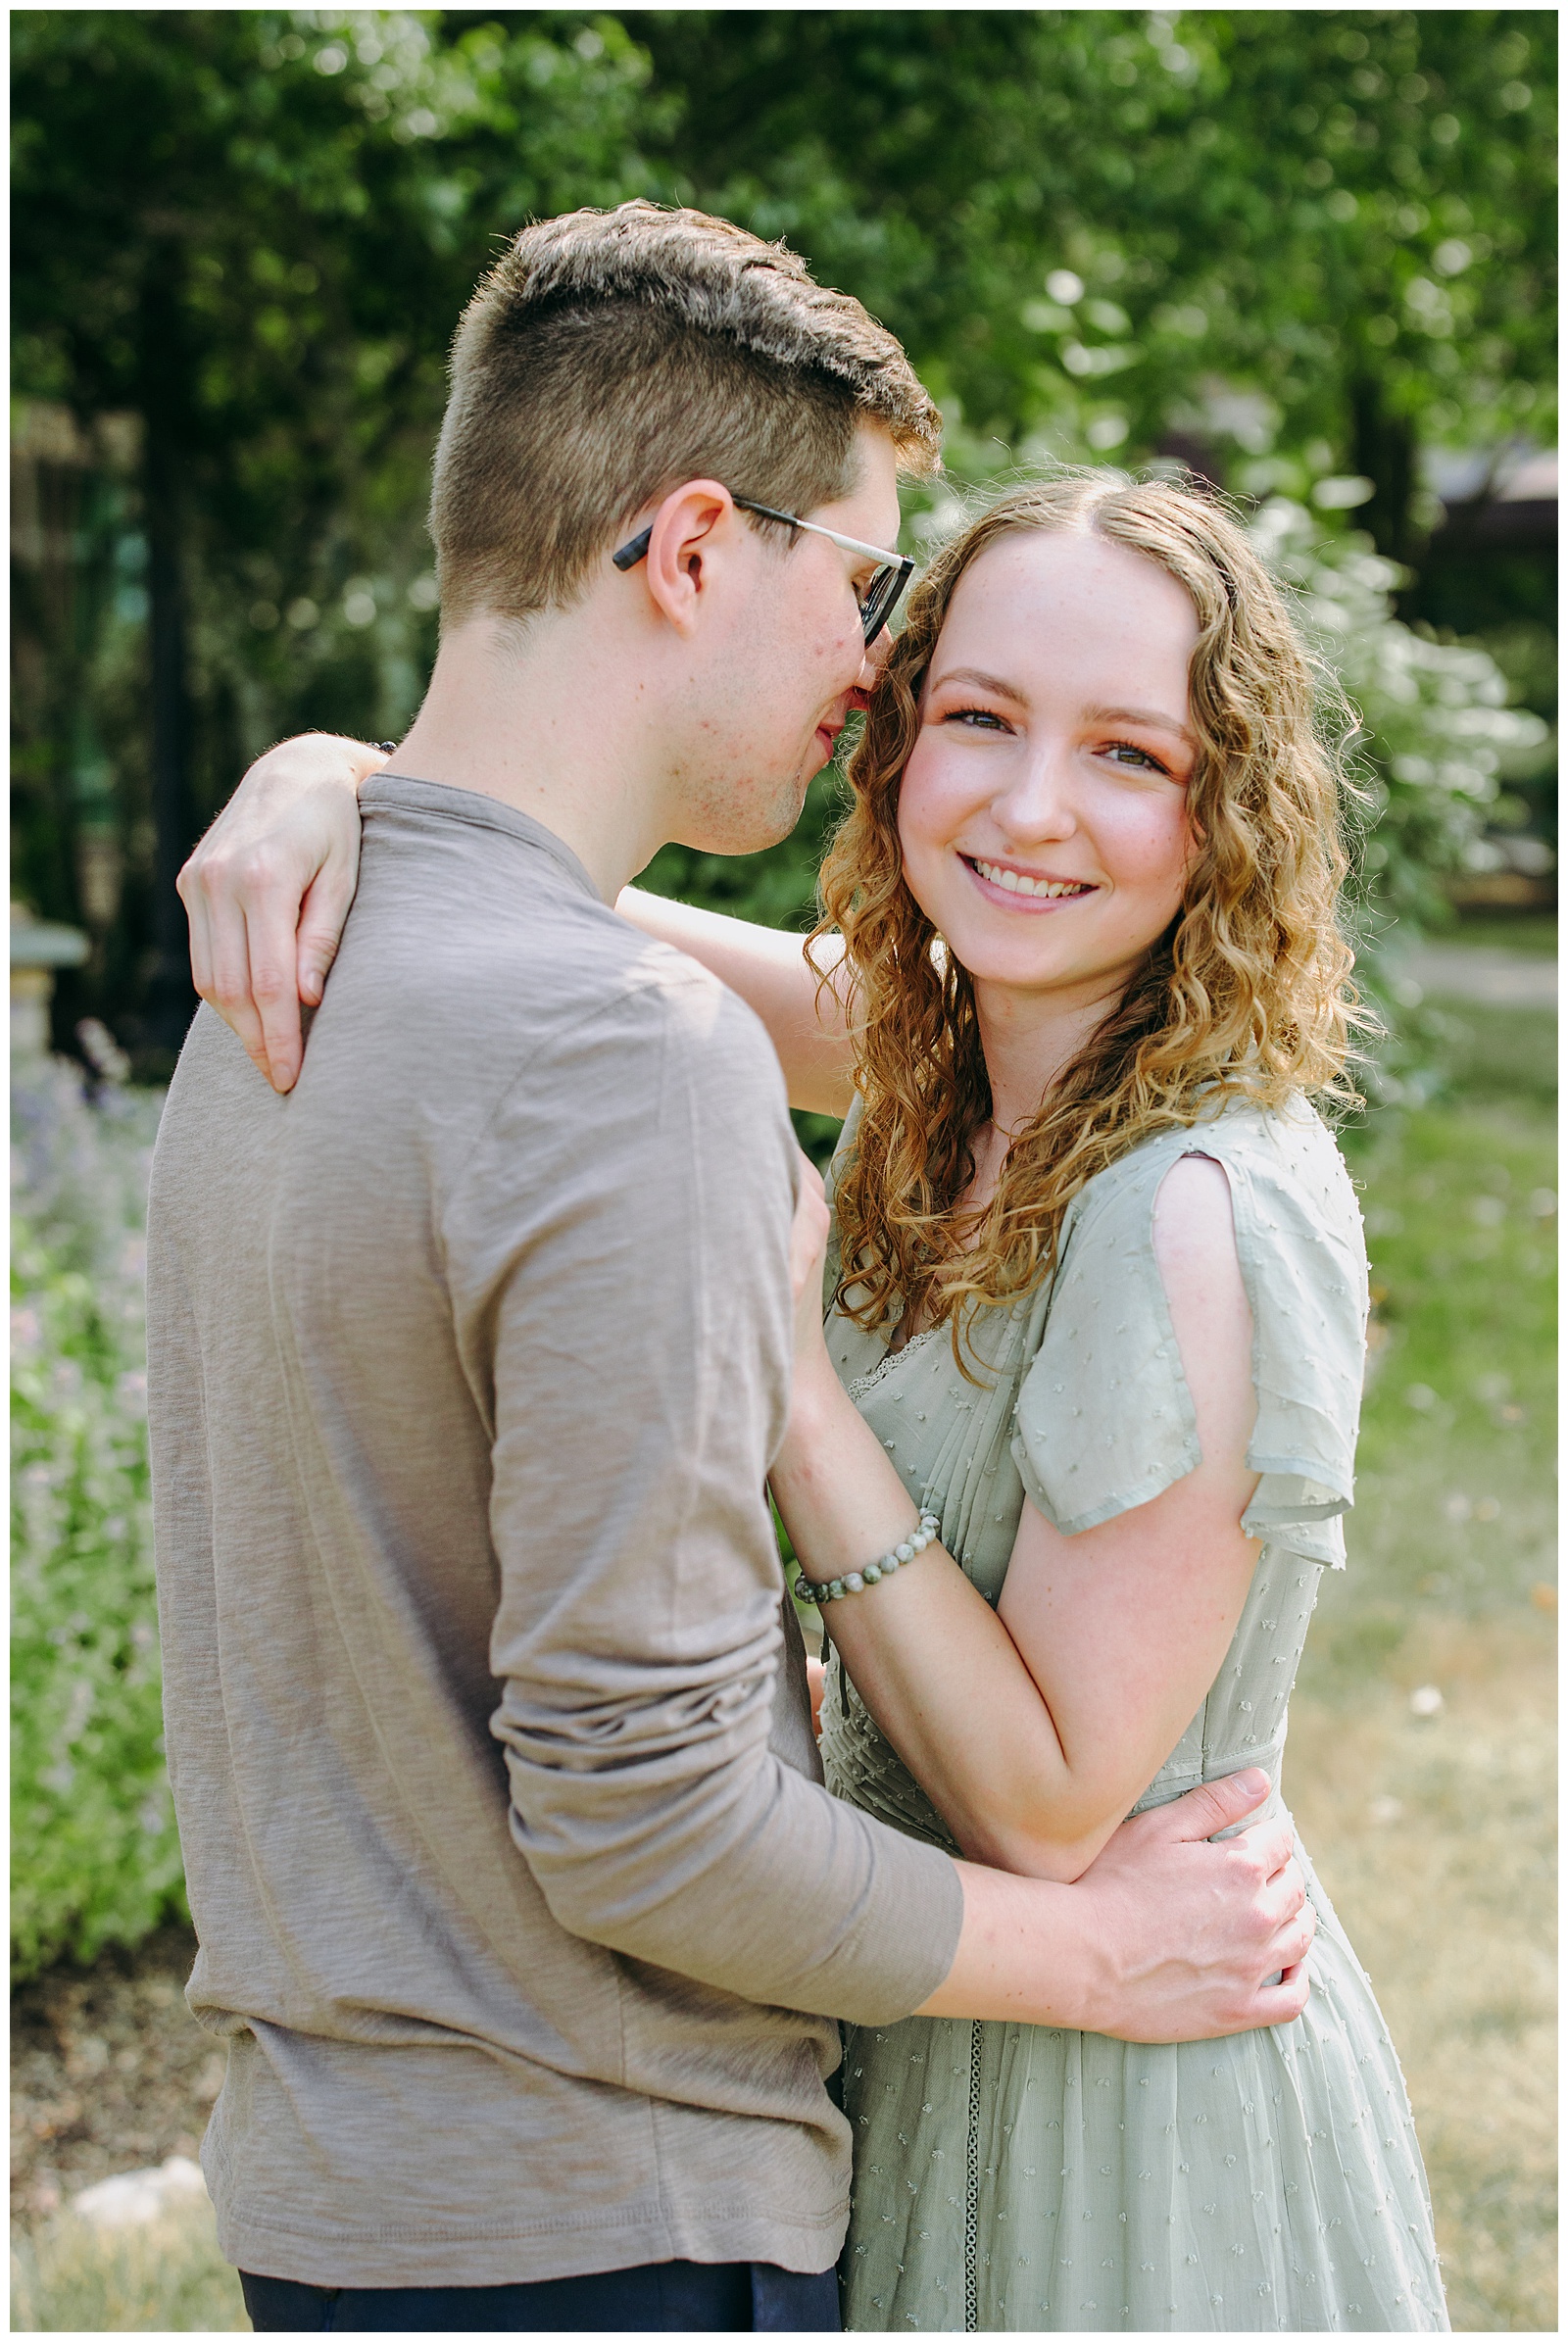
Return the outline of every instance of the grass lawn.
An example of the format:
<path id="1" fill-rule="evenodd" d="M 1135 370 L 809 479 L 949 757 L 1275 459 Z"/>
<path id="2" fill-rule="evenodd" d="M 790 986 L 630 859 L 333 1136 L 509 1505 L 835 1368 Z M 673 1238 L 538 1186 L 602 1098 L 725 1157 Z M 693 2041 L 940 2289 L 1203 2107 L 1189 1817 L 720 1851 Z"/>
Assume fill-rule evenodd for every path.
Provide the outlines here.
<path id="1" fill-rule="evenodd" d="M 213 2209 L 200 2204 L 148 2226 L 99 2232 L 70 2214 L 13 2235 L 11 2269 L 11 2331 L 120 2332 L 219 2332 L 251 2330 L 236 2273 L 219 2252 Z"/>
<path id="2" fill-rule="evenodd" d="M 1325 1584 L 1295 1702 L 1285 1783 L 1305 1839 L 1377 1988 L 1402 2057 L 1431 2175 L 1453 2325 L 1467 2331 L 1555 2330 L 1554 1783 L 1555 1780 L 1554 1021 L 1548 1014 L 1442 1003 L 1444 1046 L 1453 1079 L 1445 1098 L 1416 1112 L 1382 1111 L 1347 1139 L 1347 1153 L 1364 1190 L 1378 1336 L 1363 1425 L 1348 1571 Z"/>
<path id="3" fill-rule="evenodd" d="M 1478 908 L 1462 910 L 1451 929 L 1434 930 L 1429 939 L 1435 944 L 1461 943 L 1548 957 L 1556 956 L 1558 949 L 1558 921 L 1552 912 L 1489 911 Z"/>

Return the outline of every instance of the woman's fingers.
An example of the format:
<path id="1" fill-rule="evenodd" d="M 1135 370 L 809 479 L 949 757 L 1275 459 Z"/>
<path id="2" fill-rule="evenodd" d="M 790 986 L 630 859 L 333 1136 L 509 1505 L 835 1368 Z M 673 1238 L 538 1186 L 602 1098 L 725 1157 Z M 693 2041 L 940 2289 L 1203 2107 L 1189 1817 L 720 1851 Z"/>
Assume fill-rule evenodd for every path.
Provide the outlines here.
<path id="1" fill-rule="evenodd" d="M 297 989 L 300 1000 L 313 1006 L 320 1003 L 327 975 L 333 963 L 357 884 L 357 864 L 337 855 L 331 855 L 312 882 L 301 905 L 297 947 Z"/>
<path id="2" fill-rule="evenodd" d="M 286 902 L 274 891 L 250 900 L 244 911 L 249 969 L 249 1013 L 261 1030 L 261 1053 L 251 1052 L 276 1091 L 285 1095 L 297 1080 L 304 1052 L 297 972 L 295 918 L 297 904 L 291 885 Z"/>
<path id="3" fill-rule="evenodd" d="M 190 950 L 193 986 L 201 1000 L 210 1000 L 212 983 L 212 962 L 206 904 L 199 893 L 187 896 L 184 883 L 186 872 L 182 869 L 176 882 L 176 888 L 186 908 L 190 932 Z"/>
<path id="4" fill-rule="evenodd" d="M 814 1735 L 820 1740 L 822 1728 L 821 1715 L 825 1684 L 825 1668 L 822 1661 L 808 1656 L 807 1662 L 812 1727 Z"/>
<path id="5" fill-rule="evenodd" d="M 277 747 L 256 761 L 180 874 L 179 893 L 190 916 L 192 967 L 197 990 L 233 1027 L 257 1065 L 279 1092 L 293 1087 L 303 1056 L 299 1001 L 318 1002 L 356 886 L 360 842 L 357 790 L 361 780 L 386 760 L 380 753 L 343 739 L 307 735 Z"/>
<path id="6" fill-rule="evenodd" d="M 232 896 L 196 881 L 191 862 L 180 872 L 179 889 L 190 921 L 192 979 L 198 995 L 218 1010 L 237 1033 L 254 1062 L 267 1073 L 267 1052 L 262 1021 L 253 999 L 248 935 L 243 909 Z"/>

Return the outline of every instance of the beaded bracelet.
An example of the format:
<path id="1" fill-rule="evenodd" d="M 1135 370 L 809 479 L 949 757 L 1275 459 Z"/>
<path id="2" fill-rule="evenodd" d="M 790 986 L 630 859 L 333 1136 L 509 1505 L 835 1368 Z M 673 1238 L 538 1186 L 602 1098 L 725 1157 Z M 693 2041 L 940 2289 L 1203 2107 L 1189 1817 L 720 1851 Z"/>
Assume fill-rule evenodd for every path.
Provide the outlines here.
<path id="1" fill-rule="evenodd" d="M 938 1516 L 922 1509 L 917 1529 L 878 1561 L 830 1581 L 812 1584 L 802 1574 L 798 1590 L 804 1598 L 819 1606 L 877 1584 L 913 1558 L 938 1537 L 940 1525 Z"/>

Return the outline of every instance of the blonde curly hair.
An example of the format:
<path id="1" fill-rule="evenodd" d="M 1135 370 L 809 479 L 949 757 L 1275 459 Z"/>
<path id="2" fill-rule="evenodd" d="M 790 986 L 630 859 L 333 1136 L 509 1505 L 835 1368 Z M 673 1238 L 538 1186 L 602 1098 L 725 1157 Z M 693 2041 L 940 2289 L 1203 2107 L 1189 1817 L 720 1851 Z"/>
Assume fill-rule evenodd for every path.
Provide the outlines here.
<path id="1" fill-rule="evenodd" d="M 906 1311 L 951 1327 L 961 1366 L 976 1309 L 1007 1304 L 1051 1271 L 1067 1204 L 1089 1179 L 1156 1132 L 1196 1124 L 1240 1097 L 1272 1107 L 1300 1093 L 1334 1108 L 1359 1102 L 1347 1075 L 1354 1030 L 1370 1023 L 1349 983 L 1353 955 L 1339 927 L 1339 896 L 1348 868 L 1346 814 L 1361 795 L 1345 769 L 1344 745 L 1353 721 L 1338 689 L 1305 648 L 1284 596 L 1219 500 L 1190 488 L 1097 469 L 1007 493 L 936 556 L 913 593 L 848 769 L 854 800 L 820 871 L 821 915 L 808 947 L 841 933 L 862 1116 L 835 1194 L 841 1249 L 840 1306 L 862 1328 L 882 1327 Z M 1181 908 L 1110 1012 L 1012 1141 L 992 1200 L 979 1218 L 957 1207 L 975 1173 L 973 1143 L 992 1107 L 970 976 L 946 949 L 905 881 L 897 821 L 903 771 L 919 731 L 918 696 L 952 598 L 966 569 L 998 538 L 1026 531 L 1093 533 L 1155 561 L 1190 594 L 1200 628 L 1190 670 L 1191 715 L 1200 745 L 1187 792 L 1195 849 Z"/>

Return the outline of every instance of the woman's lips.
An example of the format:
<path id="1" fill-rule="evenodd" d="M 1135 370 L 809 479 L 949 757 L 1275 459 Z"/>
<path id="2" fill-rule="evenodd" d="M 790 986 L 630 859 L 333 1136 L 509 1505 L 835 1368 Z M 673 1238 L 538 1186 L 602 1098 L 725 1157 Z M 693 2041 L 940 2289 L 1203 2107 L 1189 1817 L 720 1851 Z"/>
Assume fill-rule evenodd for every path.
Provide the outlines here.
<path id="1" fill-rule="evenodd" d="M 1021 907 L 1036 912 L 1058 910 L 1099 891 L 1093 882 L 1034 876 L 1020 871 L 1010 865 L 994 863 L 984 857 L 959 855 L 985 896 L 1010 908 Z"/>

